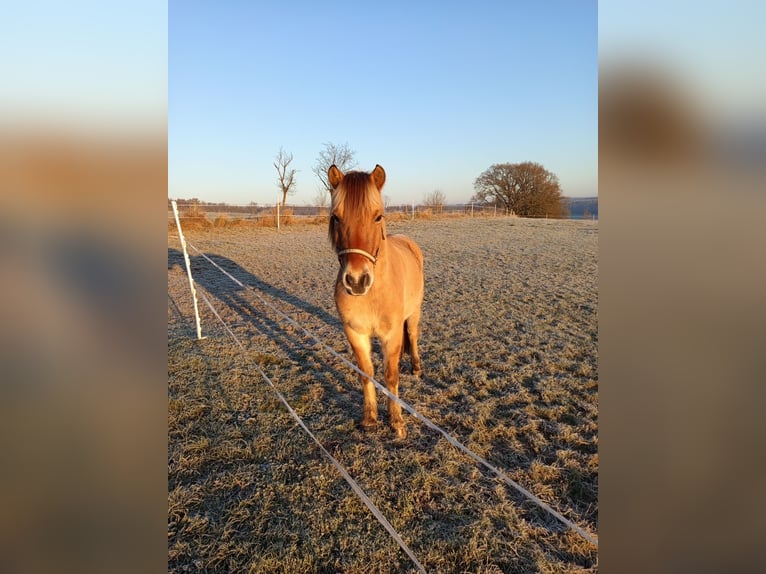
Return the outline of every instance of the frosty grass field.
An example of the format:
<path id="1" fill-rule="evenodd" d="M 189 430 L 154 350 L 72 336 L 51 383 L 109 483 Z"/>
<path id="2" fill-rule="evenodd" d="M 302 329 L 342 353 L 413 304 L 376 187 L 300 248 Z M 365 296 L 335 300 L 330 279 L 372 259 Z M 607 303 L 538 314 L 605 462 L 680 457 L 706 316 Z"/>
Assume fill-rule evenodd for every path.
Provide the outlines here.
<path id="1" fill-rule="evenodd" d="M 429 572 L 596 572 L 598 550 L 405 412 L 409 435 L 399 444 L 388 426 L 385 398 L 379 391 L 380 426 L 369 434 L 357 428 L 362 406 L 361 388 L 352 370 L 191 250 L 192 271 L 199 292 L 206 295 L 246 348 L 245 355 L 200 299 L 204 340 L 196 341 L 193 306 L 177 233 L 168 231 L 168 568 L 170 572 L 394 573 L 416 571 L 415 566 L 286 411 L 254 366 L 258 362 L 310 429 L 367 493 Z M 527 489 L 594 535 L 598 532 L 597 222 L 501 218 L 389 221 L 388 232 L 409 234 L 421 247 L 425 257 L 425 288 L 420 343 L 424 374 L 420 380 L 409 374 L 407 356 L 402 360 L 401 398 Z M 333 287 L 338 265 L 323 225 L 294 225 L 282 229 L 238 227 L 185 231 L 187 240 L 341 354 L 353 360 L 334 307 Z M 373 348 L 377 379 L 382 380 L 380 346 Z"/>

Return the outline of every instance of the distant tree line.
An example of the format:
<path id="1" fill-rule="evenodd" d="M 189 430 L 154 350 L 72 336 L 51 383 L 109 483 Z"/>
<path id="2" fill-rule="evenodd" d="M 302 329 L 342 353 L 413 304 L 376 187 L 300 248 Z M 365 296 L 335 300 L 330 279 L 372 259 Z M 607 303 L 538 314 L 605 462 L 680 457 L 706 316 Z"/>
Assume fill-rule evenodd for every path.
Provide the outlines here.
<path id="1" fill-rule="evenodd" d="M 537 217 L 564 218 L 570 216 L 570 206 L 575 207 L 575 202 L 562 196 L 558 177 L 538 163 L 527 161 L 519 163 L 501 163 L 492 165 L 474 180 L 474 194 L 470 201 L 484 207 L 489 206 L 522 217 Z M 328 207 L 331 188 L 327 179 L 327 171 L 333 163 L 345 172 L 356 167 L 355 151 L 345 144 L 325 142 L 312 169 L 318 180 L 318 192 L 313 203 L 320 207 Z M 277 185 L 281 192 L 281 205 L 285 208 L 287 196 L 296 192 L 296 170 L 291 167 L 293 156 L 281 146 L 273 164 L 277 172 Z M 436 213 L 441 213 L 446 203 L 446 195 L 440 190 L 436 189 L 423 197 L 421 204 Z M 250 208 L 241 206 L 230 206 L 224 203 L 204 205 L 206 211 L 248 212 Z M 577 205 L 575 216 L 586 217 L 597 214 L 597 204 Z M 178 200 L 179 206 L 191 207 L 200 201 L 194 198 L 190 200 Z M 251 208 L 258 205 L 251 203 Z"/>
<path id="2" fill-rule="evenodd" d="M 240 205 L 231 205 L 225 202 L 208 202 L 195 198 L 185 199 L 179 197 L 176 201 L 179 211 L 202 211 L 212 213 L 250 213 L 259 208 L 257 203 L 253 202 L 246 206 Z M 168 210 L 172 210 L 171 201 L 169 197 L 168 202 Z"/>

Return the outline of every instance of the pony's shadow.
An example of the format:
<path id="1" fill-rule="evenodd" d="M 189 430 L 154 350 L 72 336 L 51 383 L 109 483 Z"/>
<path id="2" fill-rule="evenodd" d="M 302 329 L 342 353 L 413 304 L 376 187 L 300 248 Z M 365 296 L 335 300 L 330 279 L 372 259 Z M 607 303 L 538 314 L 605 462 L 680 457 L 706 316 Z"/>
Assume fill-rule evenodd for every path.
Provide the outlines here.
<path id="1" fill-rule="evenodd" d="M 245 285 L 250 286 L 275 298 L 285 302 L 320 319 L 332 327 L 340 328 L 341 324 L 339 319 L 325 310 L 265 281 L 229 258 L 207 252 L 206 256 Z M 223 275 L 220 270 L 214 268 L 205 258 L 201 256 L 189 256 L 194 280 L 219 299 L 231 293 L 240 293 L 245 290 Z M 168 269 L 176 265 L 186 269 L 183 254 L 176 249 L 168 248 Z"/>
<path id="2" fill-rule="evenodd" d="M 313 342 L 309 342 L 299 331 L 289 326 L 284 318 L 275 318 L 275 312 L 266 310 L 263 304 L 256 301 L 248 287 L 288 304 L 294 308 L 309 314 L 313 317 L 342 332 L 342 325 L 339 319 L 322 308 L 265 281 L 229 258 L 206 252 L 207 257 L 247 287 L 239 286 L 202 256 L 190 256 L 190 263 L 195 283 L 220 302 L 223 307 L 235 313 L 238 325 L 245 325 L 268 337 L 293 364 L 305 363 L 307 353 L 311 354 L 312 358 L 325 373 L 336 380 L 346 380 L 352 384 L 356 377 L 338 369 L 338 365 L 312 350 Z M 337 407 L 349 415 L 361 420 L 361 394 L 357 397 L 341 397 L 336 391 L 329 395 Z M 178 249 L 168 248 L 168 270 L 176 266 L 186 270 L 183 254 Z"/>

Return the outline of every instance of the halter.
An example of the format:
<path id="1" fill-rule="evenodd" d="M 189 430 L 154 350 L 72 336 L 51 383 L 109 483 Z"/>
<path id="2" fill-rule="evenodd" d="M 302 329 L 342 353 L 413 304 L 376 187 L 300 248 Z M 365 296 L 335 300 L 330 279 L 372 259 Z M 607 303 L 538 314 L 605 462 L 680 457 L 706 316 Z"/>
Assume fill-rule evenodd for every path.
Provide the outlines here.
<path id="1" fill-rule="evenodd" d="M 377 260 L 377 256 L 380 248 L 378 247 L 375 255 L 371 255 L 371 254 L 363 250 L 354 248 L 346 249 L 342 250 L 337 253 L 339 260 L 342 255 L 350 253 L 354 253 L 362 255 L 371 261 L 375 265 Z"/>
<path id="2" fill-rule="evenodd" d="M 373 266 L 375 265 L 377 261 L 380 248 L 380 243 L 377 248 L 374 256 L 368 252 L 361 249 L 353 248 L 349 248 L 336 252 L 340 261 L 341 256 L 346 254 L 353 253 L 358 254 L 363 256 L 372 262 Z M 381 228 L 381 242 L 386 240 L 386 236 L 385 231 Z"/>

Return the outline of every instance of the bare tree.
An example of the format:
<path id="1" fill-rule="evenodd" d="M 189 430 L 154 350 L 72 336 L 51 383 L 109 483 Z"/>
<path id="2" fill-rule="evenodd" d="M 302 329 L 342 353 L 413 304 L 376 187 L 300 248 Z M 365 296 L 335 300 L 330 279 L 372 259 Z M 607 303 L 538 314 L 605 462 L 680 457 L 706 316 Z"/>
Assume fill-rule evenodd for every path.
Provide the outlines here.
<path id="1" fill-rule="evenodd" d="M 423 201 L 423 205 L 428 208 L 432 209 L 433 213 L 442 213 L 444 206 L 446 202 L 446 196 L 441 190 L 437 189 L 426 195 Z"/>
<path id="2" fill-rule="evenodd" d="M 289 167 L 293 159 L 293 154 L 285 152 L 281 146 L 277 155 L 274 164 L 278 174 L 278 181 L 277 185 L 280 189 L 282 193 L 282 200 L 281 204 L 284 209 L 287 195 L 295 192 L 295 178 L 296 170 Z"/>
<path id="3" fill-rule="evenodd" d="M 336 165 L 343 173 L 356 167 L 357 163 L 354 157 L 356 152 L 350 149 L 347 143 L 339 145 L 329 142 L 323 143 L 324 149 L 320 152 L 312 171 L 319 178 L 321 185 L 321 190 L 331 194 L 332 192 L 332 187 L 329 182 L 327 174 L 329 169 L 332 165 Z"/>
<path id="4" fill-rule="evenodd" d="M 533 162 L 494 164 L 480 175 L 474 182 L 475 195 L 471 197 L 473 201 L 499 206 L 522 217 L 547 217 L 558 218 L 567 216 L 567 210 L 564 204 L 558 177 L 540 164 Z"/>

